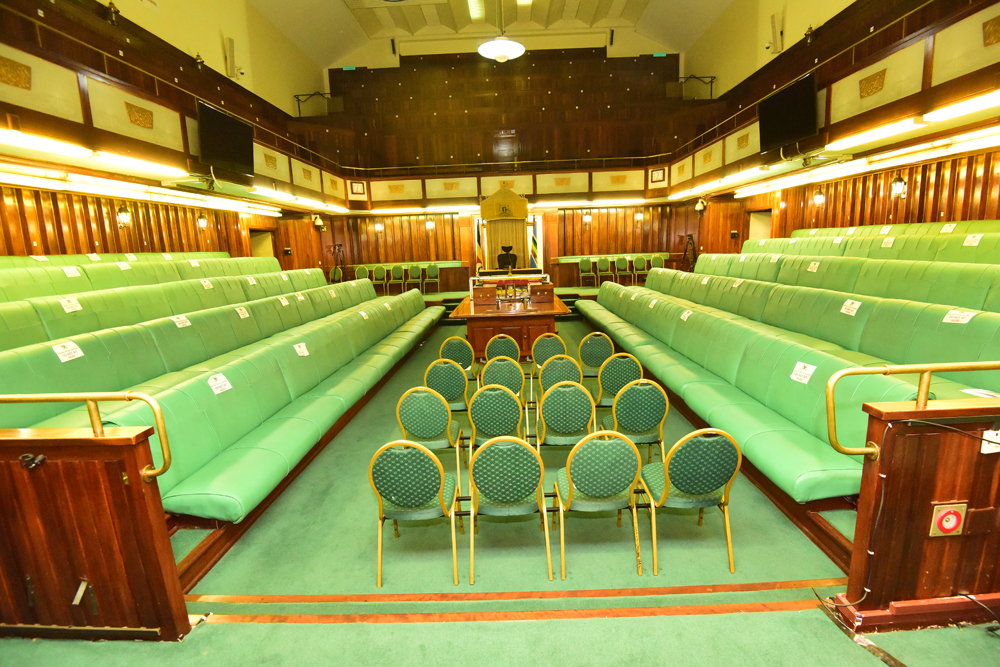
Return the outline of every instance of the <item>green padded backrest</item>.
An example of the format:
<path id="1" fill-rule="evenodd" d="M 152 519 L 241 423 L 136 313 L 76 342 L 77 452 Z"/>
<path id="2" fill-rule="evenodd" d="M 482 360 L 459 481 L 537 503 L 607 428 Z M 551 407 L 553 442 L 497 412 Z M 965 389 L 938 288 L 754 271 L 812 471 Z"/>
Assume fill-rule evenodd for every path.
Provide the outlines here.
<path id="1" fill-rule="evenodd" d="M 365 321 L 362 315 L 361 316 L 356 308 L 349 311 L 345 311 L 342 317 L 337 320 L 342 325 L 346 340 L 349 344 L 353 356 L 357 357 L 364 353 L 369 347 L 367 331 L 365 325 Z"/>
<path id="2" fill-rule="evenodd" d="M 38 314 L 50 339 L 55 339 L 117 326 L 132 324 L 170 314 L 170 308 L 159 285 L 90 292 L 63 298 L 57 296 L 30 299 L 29 302 Z"/>
<path id="3" fill-rule="evenodd" d="M 327 284 L 326 280 L 322 271 L 318 269 L 302 269 L 280 272 L 277 274 L 282 281 L 283 287 L 282 293 L 286 293 L 294 291 L 300 291 L 316 287 L 321 287 Z M 284 277 L 289 278 L 286 281 Z"/>
<path id="4" fill-rule="evenodd" d="M 730 266 L 729 275 L 738 278 L 758 280 L 766 282 L 775 282 L 779 271 L 782 257 L 779 253 L 756 253 L 752 254 L 742 254 L 735 259 Z"/>
<path id="5" fill-rule="evenodd" d="M 720 254 L 700 255 L 697 260 L 694 272 L 715 275 L 724 276 L 728 275 L 729 268 L 731 264 L 737 256 L 734 254 Z"/>
<path id="6" fill-rule="evenodd" d="M 582 258 L 579 262 L 579 268 L 580 272 L 584 273 L 588 273 L 592 272 L 592 262 L 590 258 Z"/>
<path id="7" fill-rule="evenodd" d="M 903 352 L 899 362 L 907 364 L 938 363 L 987 360 L 992 361 L 1000 360 L 1000 356 L 996 356 L 1000 339 L 1000 313 L 977 313 L 966 323 L 944 321 L 954 309 L 941 305 L 928 305 L 917 316 L 908 347 Z M 939 374 L 940 376 L 966 385 L 1000 391 L 1000 371 L 980 371 L 976 372 L 960 372 Z"/>
<path id="8" fill-rule="evenodd" d="M 364 279 L 368 277 L 368 268 L 363 265 L 355 267 L 355 279 Z"/>
<path id="9" fill-rule="evenodd" d="M 180 282 L 192 285 L 195 293 L 199 296 L 205 308 L 242 303 L 246 301 L 246 293 L 243 286 L 243 281 L 236 277 L 220 277 L 206 278 Z"/>
<path id="10" fill-rule="evenodd" d="M 566 354 L 566 346 L 562 339 L 557 336 L 542 336 L 537 338 L 532 346 L 532 356 L 536 365 L 540 367 L 549 359 L 555 355 Z"/>
<path id="11" fill-rule="evenodd" d="M 123 326 L 94 332 L 94 337 L 101 341 L 108 351 L 111 366 L 116 376 L 116 383 L 119 387 L 126 388 L 137 386 L 159 377 L 167 373 L 166 367 L 149 331 L 141 326 Z"/>
<path id="12" fill-rule="evenodd" d="M 614 354 L 614 346 L 608 335 L 601 333 L 595 334 L 588 334 L 581 342 L 579 353 L 581 364 L 588 367 L 598 368 L 609 358 Z"/>
<path id="13" fill-rule="evenodd" d="M 974 309 L 983 309 L 989 295 L 1000 278 L 1000 267 L 982 264 L 959 264 L 947 262 L 908 262 L 899 260 L 867 261 L 861 270 L 855 289 L 859 293 L 884 297 L 943 304 Z"/>
<path id="14" fill-rule="evenodd" d="M 639 459 L 633 446 L 621 438 L 613 438 L 608 440 L 592 439 L 579 446 L 569 464 L 568 472 L 574 486 L 587 495 L 596 498 L 608 498 L 626 491 L 634 481 L 639 471 Z"/>
<path id="15" fill-rule="evenodd" d="M 469 417 L 477 432 L 477 436 L 496 437 L 512 433 L 517 427 L 520 421 L 522 412 L 521 407 L 516 397 L 498 387 L 485 386 L 474 395 L 469 407 Z"/>
<path id="16" fill-rule="evenodd" d="M 421 275 L 421 267 L 417 265 L 410 265 L 408 268 L 408 275 L 410 279 L 420 279 Z"/>
<path id="17" fill-rule="evenodd" d="M 486 357 L 488 360 L 498 357 L 508 357 L 516 362 L 520 357 L 520 352 L 518 343 L 512 338 L 508 336 L 495 337 L 489 341 L 486 350 Z"/>
<path id="18" fill-rule="evenodd" d="M 738 450 L 729 439 L 720 435 L 702 435 L 690 439 L 674 451 L 669 463 L 668 472 L 671 485 L 686 494 L 695 495 L 708 494 L 722 489 L 735 474 L 740 463 L 740 456 Z"/>
<path id="19" fill-rule="evenodd" d="M 591 421 L 594 411 L 593 403 L 589 393 L 580 384 L 572 383 L 555 385 L 546 391 L 541 403 L 541 419 L 545 422 L 546 432 L 550 429 L 560 434 L 572 434 L 587 428 Z"/>
<path id="20" fill-rule="evenodd" d="M 776 284 L 758 281 L 735 278 L 718 277 L 711 280 L 705 300 L 705 305 L 759 321 L 769 295 Z"/>
<path id="21" fill-rule="evenodd" d="M 171 262 L 178 272 L 179 277 L 183 280 L 192 279 L 201 279 L 215 276 L 220 274 L 214 272 L 210 273 L 207 271 L 208 263 L 208 259 L 183 259 L 181 260 L 175 260 Z"/>
<path id="22" fill-rule="evenodd" d="M 300 330 L 281 337 L 264 349 L 269 350 L 280 367 L 289 394 L 292 400 L 297 399 L 353 360 L 352 354 L 337 336 L 341 329 L 336 323 L 330 323 L 325 326 L 306 330 Z"/>
<path id="23" fill-rule="evenodd" d="M 656 268 L 662 268 L 664 264 L 664 258 L 660 255 L 656 254 L 651 257 L 650 262 L 651 267 Z"/>
<path id="24" fill-rule="evenodd" d="M 242 288 L 245 296 L 244 301 L 252 301 L 264 298 L 270 295 L 265 285 L 258 275 L 246 275 L 238 278 L 238 281 Z"/>
<path id="25" fill-rule="evenodd" d="M 702 284 L 702 281 L 711 277 L 692 273 L 682 272 L 676 276 L 672 286 L 671 293 L 674 296 L 691 301 L 696 301 L 695 294 L 697 293 L 703 295 L 707 292 L 707 284 Z"/>
<path id="26" fill-rule="evenodd" d="M 440 497 L 443 480 L 437 464 L 423 451 L 413 448 L 393 447 L 382 451 L 371 465 L 371 479 L 378 493 L 382 498 L 395 505 L 402 507 L 421 507 L 429 504 Z M 447 504 L 452 499 L 445 499 Z"/>
<path id="27" fill-rule="evenodd" d="M 94 290 L 87 275 L 77 267 L 54 267 L 42 266 L 34 267 L 0 269 L 0 294 L 4 301 L 16 301 L 43 296 L 74 294 Z"/>
<path id="28" fill-rule="evenodd" d="M 760 321 L 773 326 L 832 342 L 846 349 L 857 350 L 868 320 L 880 299 L 819 289 L 779 285 L 771 293 Z"/>
<path id="29" fill-rule="evenodd" d="M 849 237 L 837 237 L 833 238 L 833 244 L 844 244 L 844 257 L 886 259 L 894 259 L 898 254 L 902 244 L 896 245 L 896 237 L 867 236 Z"/>
<path id="30" fill-rule="evenodd" d="M 938 252 L 932 260 L 942 262 L 957 262 L 975 264 L 996 264 L 1000 259 L 1000 233 L 980 233 L 971 234 L 958 234 L 938 239 Z"/>
<path id="31" fill-rule="evenodd" d="M 30 257 L 11 255 L 0 256 L 0 268 L 10 268 L 35 267 L 42 263 L 40 263 Z"/>
<path id="32" fill-rule="evenodd" d="M 213 356 L 227 352 L 233 348 L 225 349 L 227 340 L 230 346 L 236 346 L 235 338 L 231 331 L 222 327 L 214 310 L 187 315 L 189 326 L 178 326 L 178 322 L 170 318 L 162 318 L 139 325 L 151 335 L 166 369 L 170 372 L 181 371 L 189 367 L 203 362 Z"/>
<path id="33" fill-rule="evenodd" d="M 276 356 L 269 347 L 257 351 L 251 352 L 218 368 L 229 379 L 230 373 L 242 377 L 250 387 L 258 411 L 262 420 L 267 420 L 292 402 L 292 398 L 285 383 L 284 374 Z M 298 461 L 291 461 L 290 468 Z"/>
<path id="34" fill-rule="evenodd" d="M 665 417 L 667 410 L 667 400 L 662 390 L 655 383 L 644 381 L 639 384 L 630 385 L 625 387 L 616 398 L 613 410 L 618 426 L 632 432 L 644 432 L 658 427 Z"/>
<path id="35" fill-rule="evenodd" d="M 894 250 L 898 245 L 899 251 L 895 257 L 885 257 L 889 259 L 896 259 L 914 261 L 935 261 L 939 250 L 948 239 L 937 236 L 904 236 L 896 239 L 893 246 Z M 880 258 L 876 253 L 872 258 Z"/>
<path id="36" fill-rule="evenodd" d="M 634 358 L 626 355 L 613 356 L 607 360 L 601 368 L 598 379 L 601 387 L 603 397 L 613 398 L 628 383 L 642 378 L 642 368 Z"/>
<path id="37" fill-rule="evenodd" d="M 600 257 L 597 261 L 597 267 L 599 272 L 606 272 L 610 270 L 610 262 L 609 258 L 605 257 Z"/>
<path id="38" fill-rule="evenodd" d="M 581 370 L 574 359 L 566 355 L 558 355 L 546 361 L 539 374 L 539 380 L 541 391 L 545 392 L 554 385 L 559 382 L 568 381 L 582 383 L 582 375 Z"/>
<path id="39" fill-rule="evenodd" d="M 520 365 L 512 359 L 504 357 L 496 357 L 485 365 L 481 375 L 481 382 L 483 386 L 490 385 L 499 385 L 510 389 L 515 395 L 519 395 L 523 388 L 524 377 Z"/>
<path id="40" fill-rule="evenodd" d="M 470 470 L 471 475 L 480 496 L 494 503 L 514 503 L 534 495 L 544 475 L 544 471 L 538 459 L 532 451 L 519 442 L 511 441 L 497 441 L 484 448 L 480 449 Z"/>
<path id="41" fill-rule="evenodd" d="M 47 341 L 48 335 L 37 313 L 30 303 L 20 301 L 9 303 L 0 303 L 0 351 L 2 351 Z"/>
<path id="42" fill-rule="evenodd" d="M 647 263 L 645 257 L 641 255 L 637 255 L 632 259 L 633 265 L 633 269 L 636 271 L 645 271 Z"/>
<path id="43" fill-rule="evenodd" d="M 867 322 L 857 351 L 877 358 L 900 363 L 910 344 L 919 316 L 924 309 L 929 308 L 928 304 L 894 299 L 881 299 L 876 304 Z"/>
<path id="44" fill-rule="evenodd" d="M 456 338 L 446 340 L 442 345 L 440 352 L 441 358 L 453 360 L 464 369 L 470 369 L 474 361 L 472 348 L 467 342 L 461 339 Z"/>
<path id="45" fill-rule="evenodd" d="M 731 385 L 735 385 L 736 377 L 746 349 L 753 341 L 765 335 L 742 321 L 717 319 L 708 330 L 710 337 L 704 359 L 704 368 L 721 378 Z M 673 320 L 680 323 L 679 317 L 674 317 Z"/>
<path id="46" fill-rule="evenodd" d="M 848 257 L 803 256 L 786 258 L 782 261 L 777 278 L 777 283 L 827 289 L 846 292 L 853 291 L 859 274 L 866 261 L 860 258 Z"/>
<path id="47" fill-rule="evenodd" d="M 624 257 L 615 257 L 615 267 L 618 272 L 623 272 L 628 270 L 628 259 Z"/>
<path id="48" fill-rule="evenodd" d="M 386 278 L 386 268 L 382 265 L 376 265 L 373 269 L 372 273 L 375 281 L 384 282 Z M 367 278 L 367 275 L 360 277 Z"/>
<path id="49" fill-rule="evenodd" d="M 419 388 L 406 394 L 400 401 L 398 407 L 398 415 L 405 437 L 424 440 L 449 438 L 448 429 L 450 418 L 450 410 L 442 398 L 423 388 Z"/>
<path id="50" fill-rule="evenodd" d="M 265 339 L 285 330 L 284 321 L 280 314 L 281 304 L 275 298 L 265 298 L 245 303 L 245 307 L 249 313 L 259 329 L 259 339 Z"/>
<path id="51" fill-rule="evenodd" d="M 404 275 L 404 270 L 402 266 L 397 264 L 392 266 L 391 271 L 391 278 L 396 281 L 402 280 Z"/>
<path id="52" fill-rule="evenodd" d="M 442 395 L 450 403 L 464 401 L 468 384 L 468 380 L 465 372 L 454 364 L 440 359 L 433 362 L 428 368 L 425 375 L 426 386 Z"/>
<path id="53" fill-rule="evenodd" d="M 347 283 L 340 283 L 321 288 L 315 288 L 290 294 L 289 297 L 298 299 L 301 296 L 309 300 L 317 317 L 325 317 L 333 313 L 342 311 L 345 306 L 343 296 L 345 293 L 344 286 Z"/>
<path id="54" fill-rule="evenodd" d="M 597 302 L 606 308 L 609 308 L 610 304 L 616 301 L 619 297 L 623 287 L 613 282 L 605 282 L 600 286 L 597 298 Z"/>
<path id="55" fill-rule="evenodd" d="M 431 263 L 426 268 L 426 277 L 431 280 L 439 278 L 439 269 L 438 265 Z"/>
<path id="56" fill-rule="evenodd" d="M 302 304 L 309 304 L 309 301 L 300 301 L 292 295 L 279 295 L 268 299 L 273 304 L 281 322 L 281 330 L 285 331 L 311 321 L 313 317 L 306 317 L 307 312 L 310 316 L 312 312 L 311 306 L 303 309 Z"/>
<path id="57" fill-rule="evenodd" d="M 694 310 L 685 321 L 680 316 L 684 311 L 675 311 L 673 319 L 673 333 L 670 344 L 673 349 L 700 365 L 706 365 L 711 339 L 712 327 L 721 320 L 715 314 L 701 310 Z M 639 379 L 637 376 L 631 379 Z"/>
<path id="58" fill-rule="evenodd" d="M 121 264 L 100 262 L 81 266 L 80 270 L 86 274 L 94 290 L 104 290 L 129 286 L 131 274 L 134 270 L 129 263 L 125 262 Z M 126 266 L 130 269 L 122 270 Z"/>

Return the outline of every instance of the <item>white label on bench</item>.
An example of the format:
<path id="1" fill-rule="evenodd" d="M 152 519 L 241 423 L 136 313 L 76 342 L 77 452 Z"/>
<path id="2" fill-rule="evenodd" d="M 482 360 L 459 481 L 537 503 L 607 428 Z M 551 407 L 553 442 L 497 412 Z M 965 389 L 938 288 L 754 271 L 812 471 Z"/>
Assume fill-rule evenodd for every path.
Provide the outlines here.
<path id="1" fill-rule="evenodd" d="M 782 255 L 778 254 L 773 254 L 770 259 L 770 263 L 776 263 L 780 257 Z"/>
<path id="2" fill-rule="evenodd" d="M 193 259 L 189 259 L 190 266 L 195 267 L 199 267 L 200 265 L 198 261 L 198 260 Z"/>
<path id="3" fill-rule="evenodd" d="M 256 285 L 257 283 L 256 279 L 252 276 L 246 276 L 246 278 L 248 282 L 248 284 L 252 285 Z"/>
<path id="4" fill-rule="evenodd" d="M 657 303 L 657 299 L 654 299 L 650 302 L 649 307 L 651 310 L 655 305 Z"/>
<path id="5" fill-rule="evenodd" d="M 288 281 L 289 279 L 288 275 L 286 273 L 282 273 L 280 274 L 283 281 Z"/>
<path id="6" fill-rule="evenodd" d="M 887 237 L 882 240 L 881 247 L 884 248 L 889 248 L 893 247 L 894 241 L 894 237 Z"/>
<path id="7" fill-rule="evenodd" d="M 203 286 L 205 290 L 213 289 L 213 285 L 210 280 L 204 279 L 200 280 L 200 281 Z"/>
<path id="8" fill-rule="evenodd" d="M 77 298 L 73 297 L 58 300 L 60 304 L 66 313 L 69 313 L 82 310 L 82 307 Z"/>
<path id="9" fill-rule="evenodd" d="M 176 316 L 171 316 L 170 318 L 175 324 L 179 328 L 185 328 L 191 326 L 191 323 L 187 317 L 183 315 Z"/>
<path id="10" fill-rule="evenodd" d="M 966 238 L 962 246 L 978 246 L 983 235 L 984 234 L 969 234 Z"/>
<path id="11" fill-rule="evenodd" d="M 30 257 L 36 261 L 43 262 L 48 262 L 50 261 L 48 257 L 41 255 L 31 255 Z"/>
<path id="12" fill-rule="evenodd" d="M 882 226 L 880 230 L 880 234 L 884 235 L 889 233 L 891 230 L 892 225 L 884 225 L 886 226 Z"/>
<path id="13" fill-rule="evenodd" d="M 792 244 L 797 243 L 798 239 L 799 238 L 792 238 L 789 240 L 789 244 Z"/>
<path id="14" fill-rule="evenodd" d="M 288 306 L 289 304 L 288 300 L 283 296 L 278 296 L 278 299 L 282 306 Z"/>
<path id="15" fill-rule="evenodd" d="M 168 261 L 172 260 L 172 257 L 170 253 L 162 253 L 162 255 L 163 259 Z"/>
<path id="16" fill-rule="evenodd" d="M 65 363 L 67 361 L 85 356 L 84 354 L 75 342 L 67 342 L 56 345 L 52 348 L 59 358 L 61 362 Z"/>
<path id="17" fill-rule="evenodd" d="M 92 261 L 98 262 L 103 260 L 102 259 L 98 254 L 94 253 L 88 253 L 86 256 Z"/>
<path id="18" fill-rule="evenodd" d="M 364 320 L 368 320 L 369 319 L 367 314 L 363 311 L 359 311 L 360 315 L 362 316 Z"/>
<path id="19" fill-rule="evenodd" d="M 978 313 L 974 311 L 964 311 L 953 309 L 948 312 L 944 317 L 943 322 L 948 323 L 960 323 L 964 324 L 969 322 Z"/>
<path id="20" fill-rule="evenodd" d="M 739 287 L 744 281 L 745 280 L 741 278 L 736 280 L 735 281 L 732 286 L 735 288 L 735 287 Z"/>
<path id="21" fill-rule="evenodd" d="M 391 305 L 387 303 L 385 304 L 388 311 L 391 311 Z"/>
<path id="22" fill-rule="evenodd" d="M 817 233 L 818 229 L 811 229 L 809 233 L 810 235 L 814 235 Z"/>
<path id="23" fill-rule="evenodd" d="M 835 244 L 839 244 L 843 242 L 844 238 L 843 236 L 838 236 L 834 237 L 833 242 Z"/>
<path id="24" fill-rule="evenodd" d="M 811 377 L 816 369 L 816 366 L 807 364 L 802 362 L 798 362 L 790 376 L 792 380 L 799 382 L 803 384 L 808 384 Z"/>
<path id="25" fill-rule="evenodd" d="M 944 225 L 940 231 L 940 233 L 951 233 L 956 227 L 958 223 L 950 223 Z"/>
<path id="26" fill-rule="evenodd" d="M 718 254 L 713 254 L 712 257 L 713 260 L 716 260 L 718 258 Z"/>
<path id="27" fill-rule="evenodd" d="M 303 273 L 306 275 L 311 275 L 310 273 L 310 269 L 302 269 Z"/>
<path id="28" fill-rule="evenodd" d="M 852 228 L 848 228 L 846 232 L 847 235 L 852 235 L 855 233 L 856 229 L 855 227 L 850 227 Z"/>
<path id="29" fill-rule="evenodd" d="M 681 314 L 681 318 L 683 321 L 687 321 L 690 316 L 693 312 L 692 310 L 686 310 Z"/>
<path id="30" fill-rule="evenodd" d="M 740 262 L 744 262 L 746 260 L 747 256 L 748 255 L 741 255 L 739 260 Z"/>
<path id="31" fill-rule="evenodd" d="M 704 285 L 708 284 L 710 278 L 711 277 L 707 276 L 702 279 L 701 284 Z"/>
<path id="32" fill-rule="evenodd" d="M 848 299 L 844 303 L 840 311 L 841 313 L 849 315 L 853 317 L 856 313 L 862 302 Z"/>
<path id="33" fill-rule="evenodd" d="M 984 432 L 981 447 L 981 454 L 991 454 L 1000 453 L 1000 432 L 988 430 Z"/>
<path id="34" fill-rule="evenodd" d="M 807 269 L 808 272 L 817 272 L 820 265 L 820 262 L 816 261 L 812 261 L 809 265 Z"/>
<path id="35" fill-rule="evenodd" d="M 212 375 L 208 380 L 208 383 L 214 394 L 218 395 L 233 388 L 231 384 L 223 374 Z"/>
<path id="36" fill-rule="evenodd" d="M 355 285 L 355 281 L 353 281 L 355 280 L 349 281 L 349 283 L 352 287 L 353 286 Z"/>
<path id="37" fill-rule="evenodd" d="M 130 270 L 133 268 L 126 262 L 116 262 L 116 265 L 123 271 Z"/>
<path id="38" fill-rule="evenodd" d="M 81 275 L 78 268 L 74 266 L 67 266 L 65 267 L 61 267 L 67 277 L 81 277 Z"/>
<path id="39" fill-rule="evenodd" d="M 294 348 L 298 355 L 304 357 L 309 356 L 309 351 L 308 351 L 306 343 L 298 343 L 294 344 Z"/>
<path id="40" fill-rule="evenodd" d="M 245 307 L 238 307 L 234 309 L 239 315 L 241 319 L 245 319 L 250 317 L 249 313 Z"/>
<path id="41" fill-rule="evenodd" d="M 329 291 L 331 298 L 337 298 L 337 296 L 335 292 L 335 290 L 331 289 Z"/>
<path id="42" fill-rule="evenodd" d="M 125 256 L 127 261 L 129 261 L 133 262 L 138 261 L 137 255 L 129 253 L 126 253 Z"/>
<path id="43" fill-rule="evenodd" d="M 678 279 L 683 280 L 684 280 L 687 278 L 688 274 L 683 272 L 678 276 Z"/>
<path id="44" fill-rule="evenodd" d="M 295 293 L 295 295 L 298 301 L 302 301 L 306 300 L 305 296 L 303 294 L 299 293 Z"/>
<path id="45" fill-rule="evenodd" d="M 766 241 L 765 239 L 761 239 L 759 243 L 760 246 L 764 246 Z"/>
<path id="46" fill-rule="evenodd" d="M 967 388 L 961 390 L 962 392 L 979 397 L 984 398 L 1000 398 L 1000 394 L 993 392 L 989 390 L 974 388 Z"/>
<path id="47" fill-rule="evenodd" d="M 630 299 L 632 301 L 634 301 L 637 297 L 637 293 L 633 293 Z"/>

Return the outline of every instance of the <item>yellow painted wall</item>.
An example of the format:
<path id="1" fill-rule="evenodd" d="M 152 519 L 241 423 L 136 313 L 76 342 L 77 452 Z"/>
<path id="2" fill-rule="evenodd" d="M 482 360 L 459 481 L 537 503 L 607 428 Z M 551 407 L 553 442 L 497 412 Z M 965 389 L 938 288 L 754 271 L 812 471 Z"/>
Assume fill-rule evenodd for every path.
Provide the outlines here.
<path id="1" fill-rule="evenodd" d="M 236 63 L 246 73 L 236 79 L 237 83 L 289 113 L 296 114 L 294 95 L 324 90 L 323 68 L 307 56 L 245 0 L 175 0 L 154 4 L 138 0 L 115 0 L 123 16 L 193 57 L 198 52 L 204 58 L 207 66 L 224 74 L 226 70 L 224 57 L 226 38 L 234 38 Z"/>
<path id="2" fill-rule="evenodd" d="M 771 13 L 784 14 L 784 49 L 802 39 L 809 24 L 815 29 L 851 4 L 851 0 L 734 0 L 686 53 L 684 59 L 684 73 L 688 75 L 716 76 L 714 95 L 721 95 L 765 65 L 776 56 L 763 48 L 771 39 Z"/>

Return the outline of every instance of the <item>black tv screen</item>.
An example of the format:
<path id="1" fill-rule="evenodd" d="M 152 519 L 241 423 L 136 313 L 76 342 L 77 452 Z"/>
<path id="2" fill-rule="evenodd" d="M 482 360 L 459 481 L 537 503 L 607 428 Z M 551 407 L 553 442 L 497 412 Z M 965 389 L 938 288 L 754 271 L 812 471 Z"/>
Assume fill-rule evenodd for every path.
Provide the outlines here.
<path id="1" fill-rule="evenodd" d="M 253 130 L 251 125 L 199 101 L 198 105 L 199 137 L 202 163 L 221 169 L 245 175 L 254 175 Z"/>
<path id="2" fill-rule="evenodd" d="M 758 104 L 760 143 L 761 152 L 765 154 L 814 135 L 818 132 L 815 81 L 813 75 L 809 74 L 765 99 Z"/>

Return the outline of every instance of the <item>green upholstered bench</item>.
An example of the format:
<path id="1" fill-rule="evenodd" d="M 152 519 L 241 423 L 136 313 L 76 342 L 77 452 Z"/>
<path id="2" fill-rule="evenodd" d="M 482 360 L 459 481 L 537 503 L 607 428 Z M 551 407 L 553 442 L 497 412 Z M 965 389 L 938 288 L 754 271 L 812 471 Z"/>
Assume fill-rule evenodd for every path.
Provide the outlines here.
<path id="1" fill-rule="evenodd" d="M 909 223 L 885 225 L 868 225 L 845 228 L 841 227 L 813 229 L 799 229 L 792 232 L 790 237 L 823 236 L 898 236 L 952 234 L 964 236 L 968 234 L 979 233 L 1000 233 L 1000 220 L 977 220 L 973 221 Z M 847 233 L 853 229 L 853 233 Z"/>
<path id="2" fill-rule="evenodd" d="M 14 256 L 8 255 L 0 256 L 0 268 L 18 268 L 44 266 L 81 266 L 99 263 L 113 263 L 121 261 L 137 262 L 152 261 L 170 261 L 184 259 L 230 258 L 229 252 L 220 251 L 211 251 L 209 252 L 151 253 L 105 253 L 29 256 Z"/>

